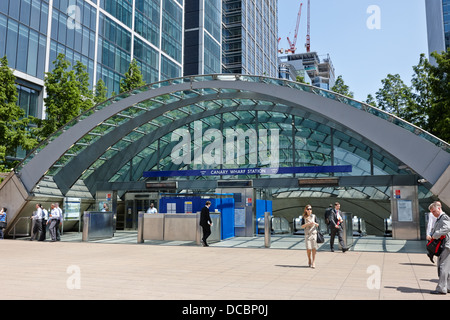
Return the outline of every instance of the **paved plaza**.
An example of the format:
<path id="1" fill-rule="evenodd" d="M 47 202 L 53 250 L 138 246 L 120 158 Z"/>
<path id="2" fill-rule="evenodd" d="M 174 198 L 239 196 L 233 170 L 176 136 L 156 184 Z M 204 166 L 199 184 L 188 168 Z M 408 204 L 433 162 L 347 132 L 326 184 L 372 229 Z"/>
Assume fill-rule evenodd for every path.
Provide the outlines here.
<path id="1" fill-rule="evenodd" d="M 428 292 L 435 289 L 437 282 L 437 271 L 424 252 L 425 241 L 398 241 L 382 238 L 366 237 L 354 239 L 354 245 L 350 251 L 343 253 L 337 250 L 333 253 L 328 250 L 327 242 L 318 250 L 315 269 L 308 267 L 306 253 L 302 246 L 303 236 L 292 237 L 272 236 L 271 248 L 264 248 L 264 237 L 236 238 L 216 243 L 206 248 L 190 243 L 147 241 L 143 244 L 136 244 L 136 233 L 121 232 L 112 241 L 100 243 L 77 241 L 78 233 L 64 235 L 61 242 L 42 242 L 22 240 L 0 240 L 0 267 L 5 275 L 0 279 L 4 299 L 76 299 L 89 300 L 94 299 L 123 300 L 127 299 L 190 300 L 300 300 L 309 299 L 332 300 L 384 300 L 388 299 L 415 300 L 450 300 L 450 294 L 439 296 L 432 295 Z"/>

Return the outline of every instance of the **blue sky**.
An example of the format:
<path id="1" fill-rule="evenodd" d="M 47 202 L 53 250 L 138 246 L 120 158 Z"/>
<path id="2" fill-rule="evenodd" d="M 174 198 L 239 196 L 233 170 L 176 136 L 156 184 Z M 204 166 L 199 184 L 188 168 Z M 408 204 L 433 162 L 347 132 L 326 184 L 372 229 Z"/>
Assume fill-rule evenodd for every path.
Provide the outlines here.
<path id="1" fill-rule="evenodd" d="M 381 81 L 389 74 L 399 74 L 404 82 L 409 86 L 413 72 L 412 66 L 418 65 L 420 53 L 428 54 L 425 11 L 425 0 L 311 0 L 311 51 L 316 51 L 320 56 L 329 54 L 335 69 L 336 77 L 341 74 L 345 82 L 354 93 L 356 99 L 365 101 L 369 93 L 375 96 L 376 91 L 382 86 Z M 281 38 L 279 48 L 288 48 L 287 36 L 293 40 L 299 5 L 303 3 L 301 19 L 297 43 L 297 53 L 305 52 L 307 11 L 307 0 L 278 0 L 278 33 Z M 377 6 L 379 10 L 379 16 L 373 11 L 368 12 L 369 6 Z M 367 20 L 376 28 L 370 29 L 367 25 Z"/>

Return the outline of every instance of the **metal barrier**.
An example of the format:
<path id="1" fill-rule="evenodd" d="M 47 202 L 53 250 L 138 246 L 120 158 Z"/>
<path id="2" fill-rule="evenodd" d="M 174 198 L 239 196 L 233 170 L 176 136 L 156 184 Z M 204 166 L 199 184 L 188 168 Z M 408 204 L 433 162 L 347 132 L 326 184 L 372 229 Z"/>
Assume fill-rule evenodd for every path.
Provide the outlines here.
<path id="1" fill-rule="evenodd" d="M 14 224 L 12 228 L 8 231 L 8 235 L 11 236 L 11 231 L 12 233 L 13 239 L 15 239 L 17 235 L 18 236 L 22 236 L 27 237 L 25 236 L 30 236 L 31 232 L 31 221 L 30 217 L 20 217 Z M 17 229 L 19 229 L 19 233 L 18 234 Z"/>
<path id="2" fill-rule="evenodd" d="M 352 214 L 350 213 L 342 213 L 341 215 L 343 219 L 343 225 L 342 223 L 343 229 L 343 238 L 346 249 L 353 245 L 353 223 Z"/>
<path id="3" fill-rule="evenodd" d="M 83 224 L 82 241 L 97 240 L 99 239 L 110 238 L 114 236 L 114 212 L 84 212 L 83 220 Z"/>
<path id="4" fill-rule="evenodd" d="M 184 241 L 194 241 L 198 244 L 200 244 L 202 229 L 199 224 L 200 218 L 200 213 L 190 214 L 170 214 L 166 213 L 150 214 L 139 212 L 138 219 L 138 235 L 137 242 L 142 243 L 146 240 Z M 214 226 L 211 227 L 211 234 L 208 240 L 211 241 L 221 241 L 221 222 L 220 213 L 209 213 Z"/>
<path id="5" fill-rule="evenodd" d="M 353 231 L 353 235 L 360 236 L 364 236 L 368 233 L 366 233 L 366 229 L 365 220 L 356 216 L 355 215 L 352 219 Z"/>
<path id="6" fill-rule="evenodd" d="M 272 225 L 272 219 L 270 219 L 270 212 L 265 212 L 264 215 L 264 233 L 265 243 L 265 247 L 268 248 L 270 247 L 271 239 L 271 232 L 272 228 L 271 223 Z"/>
<path id="7" fill-rule="evenodd" d="M 289 222 L 283 217 L 273 217 L 273 216 L 269 218 L 271 221 L 271 233 L 278 234 L 290 233 L 291 231 L 291 227 L 290 229 Z M 266 219 L 264 218 L 258 218 L 257 222 L 258 226 L 258 233 L 264 233 L 265 235 L 265 223 Z"/>

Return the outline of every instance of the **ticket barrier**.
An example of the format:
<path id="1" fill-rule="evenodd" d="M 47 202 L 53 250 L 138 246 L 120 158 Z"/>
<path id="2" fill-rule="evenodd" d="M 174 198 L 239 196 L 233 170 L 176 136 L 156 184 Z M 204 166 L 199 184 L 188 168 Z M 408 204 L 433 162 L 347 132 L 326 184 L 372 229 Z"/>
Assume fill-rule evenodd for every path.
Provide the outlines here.
<path id="1" fill-rule="evenodd" d="M 194 241 L 198 244 L 201 244 L 202 228 L 199 224 L 200 218 L 200 213 L 172 214 L 167 213 L 149 214 L 143 212 L 139 212 L 138 217 L 138 235 L 137 242 L 142 243 L 146 240 L 177 241 Z M 220 213 L 209 213 L 214 226 L 211 227 L 211 234 L 208 238 L 208 242 L 219 241 L 221 240 L 221 224 Z"/>
<path id="2" fill-rule="evenodd" d="M 95 212 L 90 211 L 84 212 L 83 219 L 83 224 L 82 241 L 98 240 L 101 239 L 112 238 L 114 235 L 114 224 L 115 226 L 114 216 L 115 216 L 113 212 Z"/>

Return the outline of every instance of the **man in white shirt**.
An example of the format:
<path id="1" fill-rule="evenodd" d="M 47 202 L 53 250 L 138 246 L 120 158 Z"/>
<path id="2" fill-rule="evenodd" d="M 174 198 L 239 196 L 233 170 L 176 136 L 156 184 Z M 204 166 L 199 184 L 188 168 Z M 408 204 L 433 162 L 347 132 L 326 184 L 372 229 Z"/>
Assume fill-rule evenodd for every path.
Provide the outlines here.
<path id="1" fill-rule="evenodd" d="M 147 213 L 156 214 L 158 212 L 156 208 L 154 207 L 154 203 L 151 203 L 150 206 L 146 212 Z"/>
<path id="2" fill-rule="evenodd" d="M 437 201 L 432 204 L 431 209 L 432 214 L 436 217 L 436 221 L 434 226 L 431 232 L 431 238 L 438 239 L 444 236 L 446 241 L 444 248 L 439 257 L 437 262 L 438 274 L 439 278 L 438 283 L 436 289 L 430 292 L 432 294 L 444 294 L 450 293 L 450 243 L 449 239 L 450 231 L 450 217 L 442 211 L 442 206 L 440 202 Z"/>
<path id="3" fill-rule="evenodd" d="M 59 224 L 60 214 L 59 210 L 56 207 L 54 203 L 52 203 L 51 206 L 51 210 L 47 224 L 51 223 L 50 224 L 49 229 L 51 237 L 51 241 L 54 242 L 56 241 L 56 228 L 57 228 Z"/>
<path id="4" fill-rule="evenodd" d="M 40 203 L 36 204 L 36 210 L 31 218 L 33 221 L 33 225 L 32 234 L 30 240 L 31 241 L 35 239 L 39 239 L 42 232 L 42 221 L 44 217 L 42 207 Z"/>
<path id="5" fill-rule="evenodd" d="M 437 219 L 433 214 L 431 211 L 432 207 L 438 204 L 440 205 L 442 204 L 438 201 L 435 202 L 429 205 L 428 210 L 429 208 L 428 219 L 426 234 L 426 238 L 428 241 L 431 240 L 432 230 Z"/>

